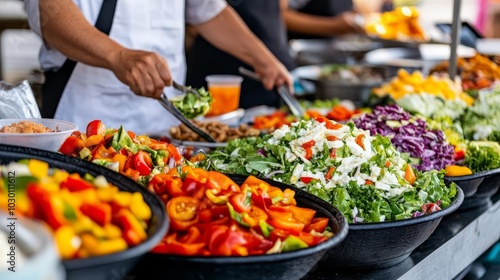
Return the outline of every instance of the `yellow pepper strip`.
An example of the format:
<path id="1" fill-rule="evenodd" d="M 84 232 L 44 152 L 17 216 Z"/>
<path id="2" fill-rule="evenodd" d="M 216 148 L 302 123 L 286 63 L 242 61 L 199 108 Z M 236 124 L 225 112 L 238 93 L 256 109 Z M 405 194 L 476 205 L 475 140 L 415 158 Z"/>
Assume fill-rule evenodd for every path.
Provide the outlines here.
<path id="1" fill-rule="evenodd" d="M 135 216 L 141 220 L 148 220 L 150 219 L 152 214 L 151 211 L 150 207 L 146 204 L 141 193 L 137 192 L 136 192 L 132 194 L 132 196 L 130 206 L 131 211 Z"/>
<path id="2" fill-rule="evenodd" d="M 32 159 L 28 161 L 28 167 L 30 171 L 33 176 L 39 179 L 47 177 L 48 175 L 49 166 L 48 163 L 39 160 L 33 159 Z"/>
<path id="3" fill-rule="evenodd" d="M 53 169 L 53 172 L 52 177 L 55 182 L 59 184 L 65 181 L 66 181 L 69 176 L 69 173 L 64 170 L 57 169 Z"/>
<path id="4" fill-rule="evenodd" d="M 70 226 L 65 225 L 56 230 L 54 234 L 55 240 L 60 254 L 63 259 L 68 259 L 73 257 L 79 248 L 81 244 L 81 240 L 76 234 L 73 228 Z"/>
<path id="5" fill-rule="evenodd" d="M 72 195 L 80 200 L 82 204 L 96 204 L 99 202 L 98 199 L 96 189 L 84 189 L 86 190 L 81 190 L 76 192 L 72 192 Z"/>
<path id="6" fill-rule="evenodd" d="M 116 238 L 109 240 L 99 240 L 90 234 L 84 234 L 82 237 L 82 245 L 85 250 L 88 251 L 91 256 L 100 256 L 118 252 L 127 249 L 128 245 L 123 238 Z"/>
<path id="7" fill-rule="evenodd" d="M 470 175 L 474 173 L 468 168 L 469 167 L 454 165 L 450 165 L 445 168 L 445 175 L 448 176 L 461 176 Z"/>
<path id="8" fill-rule="evenodd" d="M 132 197 L 132 194 L 127 192 L 118 192 L 115 196 L 113 200 L 115 202 L 120 206 L 123 207 L 127 207 L 130 205 Z"/>
<path id="9" fill-rule="evenodd" d="M 122 236 L 122 232 L 120 228 L 118 226 L 111 224 L 106 224 L 103 228 L 106 236 L 108 239 L 112 239 L 119 238 Z"/>
<path id="10" fill-rule="evenodd" d="M 113 201 L 116 195 L 119 191 L 119 189 L 118 188 L 114 186 L 111 186 L 107 188 L 100 188 L 96 190 L 98 199 L 103 202 L 108 202 Z"/>

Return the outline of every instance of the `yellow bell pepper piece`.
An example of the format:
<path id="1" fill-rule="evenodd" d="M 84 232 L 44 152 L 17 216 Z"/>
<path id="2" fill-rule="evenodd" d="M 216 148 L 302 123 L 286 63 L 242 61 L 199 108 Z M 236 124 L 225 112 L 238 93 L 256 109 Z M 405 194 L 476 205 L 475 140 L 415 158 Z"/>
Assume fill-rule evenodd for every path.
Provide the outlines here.
<path id="1" fill-rule="evenodd" d="M 461 176 L 470 175 L 473 173 L 468 167 L 455 165 L 450 165 L 445 168 L 445 175 L 448 176 Z"/>
<path id="2" fill-rule="evenodd" d="M 116 238 L 108 240 L 99 240 L 93 236 L 89 234 L 82 235 L 82 245 L 86 251 L 88 251 L 91 256 L 100 256 L 118 252 L 127 249 L 128 245 L 123 238 Z"/>
<path id="3" fill-rule="evenodd" d="M 72 192 L 72 195 L 80 200 L 82 204 L 95 204 L 99 202 L 97 195 L 96 189 L 84 189 L 86 190 L 81 190 L 76 192 Z"/>
<path id="4" fill-rule="evenodd" d="M 55 231 L 54 236 L 58 249 L 60 254 L 63 259 L 68 259 L 73 257 L 79 248 L 81 244 L 81 239 L 77 236 L 75 230 L 70 226 L 63 226 Z"/>
<path id="5" fill-rule="evenodd" d="M 119 205 L 123 207 L 126 207 L 131 204 L 132 194 L 128 192 L 123 192 L 119 191 L 115 196 L 113 200 L 115 202 Z"/>
<path id="6" fill-rule="evenodd" d="M 122 236 L 122 232 L 120 228 L 119 227 L 112 224 L 106 224 L 103 229 L 104 229 L 105 234 L 108 239 L 120 238 Z"/>
<path id="7" fill-rule="evenodd" d="M 131 211 L 138 219 L 143 220 L 148 220 L 150 219 L 152 214 L 150 208 L 144 200 L 142 194 L 138 192 L 134 192 L 131 199 L 130 208 Z"/>
<path id="8" fill-rule="evenodd" d="M 48 163 L 39 160 L 33 159 L 32 159 L 28 161 L 28 167 L 30 171 L 33 176 L 39 179 L 47 177 L 48 175 L 49 166 Z"/>
<path id="9" fill-rule="evenodd" d="M 59 184 L 67 180 L 69 174 L 67 171 L 58 169 L 54 169 L 53 171 L 52 178 L 57 184 Z"/>
<path id="10" fill-rule="evenodd" d="M 113 201 L 116 195 L 119 191 L 119 190 L 117 187 L 113 186 L 112 187 L 104 188 L 99 188 L 96 190 L 98 199 L 103 202 L 108 202 Z"/>

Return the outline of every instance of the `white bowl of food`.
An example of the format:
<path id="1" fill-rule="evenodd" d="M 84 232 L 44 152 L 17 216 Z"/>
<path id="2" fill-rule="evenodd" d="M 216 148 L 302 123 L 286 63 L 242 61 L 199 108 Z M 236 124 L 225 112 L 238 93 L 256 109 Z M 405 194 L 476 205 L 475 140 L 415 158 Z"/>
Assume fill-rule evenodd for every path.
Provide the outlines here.
<path id="1" fill-rule="evenodd" d="M 35 118 L 27 119 L 0 119 L 0 144 L 14 145 L 34 148 L 57 152 L 59 148 L 68 136 L 69 137 L 73 132 L 78 130 L 78 126 L 70 122 L 59 120 Z"/>

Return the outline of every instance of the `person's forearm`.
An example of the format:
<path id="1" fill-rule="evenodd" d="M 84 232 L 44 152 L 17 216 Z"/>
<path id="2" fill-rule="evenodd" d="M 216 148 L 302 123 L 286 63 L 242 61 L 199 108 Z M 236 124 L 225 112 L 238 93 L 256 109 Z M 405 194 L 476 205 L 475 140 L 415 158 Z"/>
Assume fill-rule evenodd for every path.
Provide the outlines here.
<path id="1" fill-rule="evenodd" d="M 112 66 L 112 61 L 117 54 L 123 47 L 98 30 L 88 22 L 75 4 L 70 0 L 40 0 L 39 3 L 41 26 L 43 39 L 49 47 L 56 49 L 71 59 L 93 66 L 102 67 L 110 69 Z M 53 13 L 53 7 L 61 7 L 58 13 Z"/>
<path id="2" fill-rule="evenodd" d="M 308 35 L 323 36 L 330 36 L 341 35 L 352 32 L 352 29 L 345 26 L 342 21 L 339 17 L 326 17 L 322 16 L 310 15 L 293 10 L 289 9 L 284 12 L 284 16 L 285 22 L 289 31 Z"/>
<path id="3" fill-rule="evenodd" d="M 269 59 L 274 59 L 274 57 L 264 44 L 256 37 L 232 8 L 228 6 L 218 15 L 209 21 L 195 26 L 196 27 L 200 35 L 217 48 L 234 56 L 246 63 L 254 67 L 257 67 L 268 62 Z"/>

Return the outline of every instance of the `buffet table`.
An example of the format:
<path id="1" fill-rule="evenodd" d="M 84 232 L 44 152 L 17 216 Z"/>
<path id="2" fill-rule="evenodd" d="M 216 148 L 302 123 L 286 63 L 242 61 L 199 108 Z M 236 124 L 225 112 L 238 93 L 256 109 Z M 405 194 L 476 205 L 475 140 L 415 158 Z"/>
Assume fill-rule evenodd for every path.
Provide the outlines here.
<path id="1" fill-rule="evenodd" d="M 358 270 L 348 271 L 342 271 L 319 266 L 316 270 L 309 273 L 305 280 L 342 279 L 382 279 L 386 280 L 393 279 L 452 279 L 458 275 L 500 239 L 500 192 L 491 198 L 491 205 L 468 210 L 458 211 L 444 218 L 430 238 L 413 252 L 408 259 L 397 265 L 386 269 L 362 272 Z"/>

